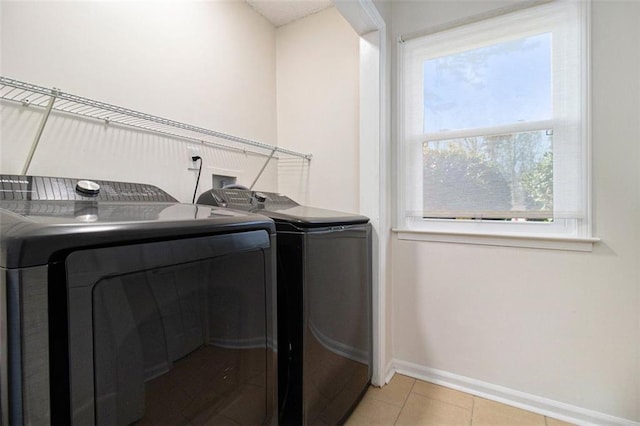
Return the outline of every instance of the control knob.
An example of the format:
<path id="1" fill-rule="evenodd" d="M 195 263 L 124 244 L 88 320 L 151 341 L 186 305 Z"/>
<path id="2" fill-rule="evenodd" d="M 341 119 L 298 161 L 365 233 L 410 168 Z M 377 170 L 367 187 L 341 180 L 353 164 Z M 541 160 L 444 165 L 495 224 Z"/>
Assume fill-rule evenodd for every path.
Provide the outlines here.
<path id="1" fill-rule="evenodd" d="M 264 203 L 267 199 L 266 195 L 260 192 L 255 192 L 254 194 L 254 198 L 257 202 L 262 203 Z"/>
<path id="2" fill-rule="evenodd" d="M 76 191 L 84 195 L 94 196 L 98 194 L 100 190 L 100 185 L 95 182 L 87 180 L 79 180 L 76 185 Z"/>

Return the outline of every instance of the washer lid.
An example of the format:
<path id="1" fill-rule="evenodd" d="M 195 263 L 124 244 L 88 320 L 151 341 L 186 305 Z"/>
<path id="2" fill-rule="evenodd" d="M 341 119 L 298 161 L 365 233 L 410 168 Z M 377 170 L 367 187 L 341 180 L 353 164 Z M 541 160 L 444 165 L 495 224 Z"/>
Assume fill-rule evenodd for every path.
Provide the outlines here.
<path id="1" fill-rule="evenodd" d="M 369 222 L 369 218 L 360 215 L 338 211 L 303 206 L 285 195 L 271 192 L 242 190 L 238 189 L 211 189 L 201 194 L 198 200 L 199 204 L 212 205 L 253 212 L 272 218 L 278 223 L 290 223 L 301 228 L 314 228 L 347 225 L 364 224 Z"/>
<path id="2" fill-rule="evenodd" d="M 368 217 L 343 212 L 304 206 L 298 206 L 279 209 L 273 209 L 272 205 L 270 209 L 258 210 L 253 210 L 257 213 L 262 214 L 273 219 L 276 223 L 285 222 L 291 223 L 303 228 L 311 228 L 331 226 L 349 225 L 364 224 L 370 222 Z"/>

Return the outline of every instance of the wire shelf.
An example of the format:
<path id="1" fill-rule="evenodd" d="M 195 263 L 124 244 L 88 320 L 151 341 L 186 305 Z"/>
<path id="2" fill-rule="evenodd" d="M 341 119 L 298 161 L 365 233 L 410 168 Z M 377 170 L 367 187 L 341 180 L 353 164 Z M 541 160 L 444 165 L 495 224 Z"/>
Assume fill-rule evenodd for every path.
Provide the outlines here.
<path id="1" fill-rule="evenodd" d="M 172 120 L 87 98 L 64 92 L 56 88 L 52 89 L 13 79 L 0 76 L 0 98 L 6 100 L 20 103 L 24 106 L 32 106 L 44 108 L 48 107 L 52 97 L 55 99 L 51 110 L 102 121 L 107 124 L 115 124 L 156 133 L 191 142 L 209 145 L 221 148 L 245 152 L 252 152 L 270 157 L 284 155 L 298 157 L 308 160 L 312 159 L 312 154 L 298 152 L 236 136 Z"/>

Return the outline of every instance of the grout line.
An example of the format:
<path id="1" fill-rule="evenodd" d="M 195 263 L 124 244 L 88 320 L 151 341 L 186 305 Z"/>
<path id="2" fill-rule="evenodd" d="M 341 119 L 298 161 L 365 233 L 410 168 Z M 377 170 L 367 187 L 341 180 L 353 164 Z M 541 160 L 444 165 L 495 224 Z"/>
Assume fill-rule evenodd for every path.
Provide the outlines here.
<path id="1" fill-rule="evenodd" d="M 412 385 L 407 395 L 402 403 L 402 404 L 394 422 L 394 425 L 396 425 L 397 421 L 398 421 L 408 399 L 412 392 L 416 382 L 417 382 L 417 379 L 412 379 L 413 381 Z"/>
<path id="2" fill-rule="evenodd" d="M 413 393 L 413 389 L 418 381 L 447 389 L 452 390 L 471 397 L 472 399 L 472 406 L 471 410 L 466 407 L 452 402 L 439 399 L 435 398 L 430 395 L 426 395 L 422 394 L 416 392 L 416 395 L 441 404 L 449 405 L 449 406 L 468 411 L 470 411 L 473 416 L 473 409 L 475 402 L 475 396 L 466 392 L 454 390 L 437 384 L 418 379 L 415 379 L 414 385 L 409 393 Z"/>
<path id="3" fill-rule="evenodd" d="M 402 407 L 403 409 L 406 402 L 413 391 L 414 388 L 417 381 L 417 379 L 412 379 L 414 380 L 412 384 L 411 388 L 408 393 L 403 402 Z"/>
<path id="4" fill-rule="evenodd" d="M 472 395 L 472 406 L 471 413 L 470 426 L 473 426 L 473 422 L 475 407 L 476 397 Z"/>
<path id="5" fill-rule="evenodd" d="M 401 407 L 397 414 L 393 423 L 394 426 L 396 425 L 400 417 L 400 413 L 401 414 L 404 407 Z"/>
<path id="6" fill-rule="evenodd" d="M 469 411 L 473 414 L 473 404 L 471 409 L 469 409 L 463 406 L 456 404 L 452 402 L 434 398 L 432 396 L 420 394 L 421 393 L 418 393 L 414 394 L 420 397 L 439 404 L 442 404 L 462 410 Z"/>

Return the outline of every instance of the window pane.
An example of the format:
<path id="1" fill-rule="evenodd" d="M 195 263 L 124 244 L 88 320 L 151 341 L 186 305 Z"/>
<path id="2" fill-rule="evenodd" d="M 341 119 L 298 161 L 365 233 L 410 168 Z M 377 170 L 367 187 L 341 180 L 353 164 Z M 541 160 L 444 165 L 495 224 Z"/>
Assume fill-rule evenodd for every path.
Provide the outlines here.
<path id="1" fill-rule="evenodd" d="M 424 77 L 424 133 L 431 133 L 454 130 L 490 127 L 521 122 L 548 120 L 552 118 L 551 81 L 551 33 L 546 33 L 470 50 L 425 61 L 423 67 Z"/>
<path id="2" fill-rule="evenodd" d="M 540 131 L 425 142 L 423 146 L 423 214 L 424 218 L 523 220 L 553 221 L 553 156 L 551 131 Z"/>

